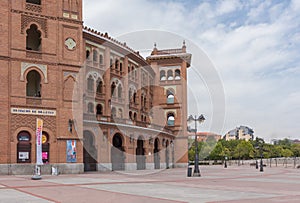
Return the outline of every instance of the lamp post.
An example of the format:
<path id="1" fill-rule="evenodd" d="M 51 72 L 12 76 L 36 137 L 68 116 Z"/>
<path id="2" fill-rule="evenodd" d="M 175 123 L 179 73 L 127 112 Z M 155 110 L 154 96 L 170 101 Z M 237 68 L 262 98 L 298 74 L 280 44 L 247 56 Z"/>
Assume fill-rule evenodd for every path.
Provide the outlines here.
<path id="1" fill-rule="evenodd" d="M 188 128 L 188 131 L 193 132 L 195 132 L 195 154 L 194 171 L 193 176 L 201 176 L 199 168 L 199 155 L 198 148 L 197 131 L 197 122 L 201 123 L 204 122 L 205 119 L 203 115 L 201 114 L 197 119 L 196 115 L 194 118 L 192 115 L 189 116 L 187 122 L 188 120 L 188 123 L 194 122 L 195 126 L 195 129 L 192 129 Z"/>
<path id="2" fill-rule="evenodd" d="M 225 159 L 224 168 L 227 168 L 227 156 L 225 156 Z"/>

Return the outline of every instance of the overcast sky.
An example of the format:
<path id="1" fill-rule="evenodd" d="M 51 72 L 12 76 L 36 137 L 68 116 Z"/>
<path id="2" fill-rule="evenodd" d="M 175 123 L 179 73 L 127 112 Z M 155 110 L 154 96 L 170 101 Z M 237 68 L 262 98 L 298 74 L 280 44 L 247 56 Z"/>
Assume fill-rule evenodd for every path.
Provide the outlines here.
<path id="1" fill-rule="evenodd" d="M 207 119 L 205 123 L 201 124 L 201 131 L 212 131 L 223 135 L 230 130 L 241 125 L 250 126 L 254 131 L 256 136 L 262 137 L 268 141 L 274 138 L 300 138 L 300 0 L 275 0 L 271 1 L 263 0 L 242 1 L 234 0 L 214 1 L 200 0 L 84 0 L 84 24 L 101 32 L 106 32 L 123 42 L 125 40 L 129 46 L 144 53 L 152 49 L 155 41 L 159 49 L 182 47 L 182 41 L 186 40 L 187 50 L 193 54 L 192 65 L 188 72 L 189 96 L 189 112 L 193 114 L 204 114 Z M 194 109 L 196 100 L 198 105 Z"/>

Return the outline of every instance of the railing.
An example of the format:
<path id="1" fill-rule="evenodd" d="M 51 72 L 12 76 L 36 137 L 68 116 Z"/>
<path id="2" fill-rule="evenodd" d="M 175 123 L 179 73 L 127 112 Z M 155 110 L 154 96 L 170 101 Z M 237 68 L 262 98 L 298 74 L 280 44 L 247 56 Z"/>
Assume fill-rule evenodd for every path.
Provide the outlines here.
<path id="1" fill-rule="evenodd" d="M 164 50 L 158 50 L 157 53 L 159 55 L 170 54 L 174 54 L 183 53 L 182 49 L 168 49 Z"/>

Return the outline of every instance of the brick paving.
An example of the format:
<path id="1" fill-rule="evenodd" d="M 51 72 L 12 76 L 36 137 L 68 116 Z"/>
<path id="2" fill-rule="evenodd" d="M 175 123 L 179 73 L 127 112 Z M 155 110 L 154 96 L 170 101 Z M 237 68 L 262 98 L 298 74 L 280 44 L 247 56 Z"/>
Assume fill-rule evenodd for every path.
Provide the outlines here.
<path id="1" fill-rule="evenodd" d="M 225 169 L 221 166 L 200 166 L 202 177 L 187 177 L 187 169 L 173 169 L 157 171 L 136 171 L 121 173 L 116 172 L 102 173 L 90 173 L 74 175 L 42 176 L 42 180 L 36 181 L 31 180 L 31 176 L 0 176 L 0 202 L 10 203 L 19 202 L 101 202 L 120 202 L 129 203 L 142 202 L 144 203 L 151 202 L 215 202 L 299 202 L 300 200 L 300 169 L 278 167 L 266 168 L 264 172 L 260 172 L 253 167 L 245 166 L 233 166 Z"/>

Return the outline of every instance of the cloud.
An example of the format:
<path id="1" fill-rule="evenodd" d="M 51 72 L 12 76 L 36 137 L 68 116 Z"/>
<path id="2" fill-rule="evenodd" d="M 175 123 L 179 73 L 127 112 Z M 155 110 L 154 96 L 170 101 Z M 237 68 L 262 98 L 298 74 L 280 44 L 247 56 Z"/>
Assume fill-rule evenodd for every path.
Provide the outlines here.
<path id="1" fill-rule="evenodd" d="M 268 138 L 276 136 L 287 137 L 295 137 L 300 130 L 296 122 L 299 118 L 299 111 L 300 63 L 299 59 L 300 47 L 300 4 L 299 0 L 281 1 L 264 1 L 260 0 L 250 1 L 221 1 L 167 0 L 163 1 L 133 0 L 128 1 L 120 0 L 109 1 L 85 0 L 85 14 L 84 18 L 85 24 L 103 32 L 107 31 L 116 37 L 123 34 L 139 30 L 157 29 L 175 33 L 190 41 L 188 45 L 188 51 L 194 50 L 189 47 L 193 42 L 207 54 L 222 80 L 226 97 L 226 119 L 224 130 L 217 132 L 223 134 L 239 125 L 250 125 L 258 135 Z M 208 118 L 213 116 L 209 92 L 203 82 L 190 76 L 189 87 L 203 87 L 195 89 L 195 93 L 199 93 L 204 99 L 199 101 L 200 110 L 206 112 Z M 197 69 L 198 72 L 205 71 L 205 67 L 193 64 L 189 74 L 193 73 L 192 69 Z M 193 62 L 197 63 L 198 53 L 193 53 Z M 154 41 L 146 43 L 150 50 Z M 175 48 L 181 46 L 181 42 L 174 43 Z M 204 130 L 208 130 L 212 125 L 207 125 Z M 212 122 L 218 122 L 218 118 L 215 117 Z M 138 49 L 138 45 L 132 47 Z"/>

